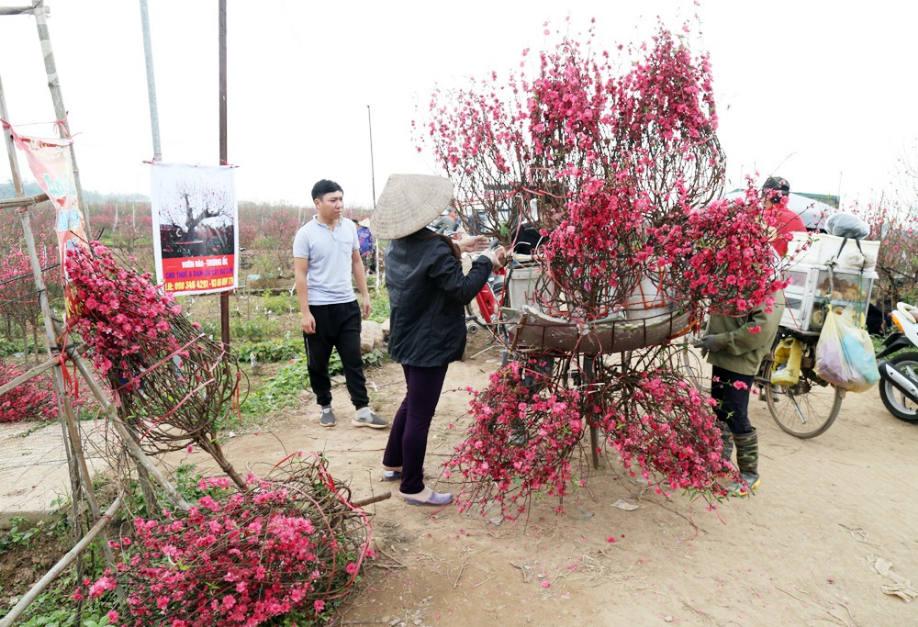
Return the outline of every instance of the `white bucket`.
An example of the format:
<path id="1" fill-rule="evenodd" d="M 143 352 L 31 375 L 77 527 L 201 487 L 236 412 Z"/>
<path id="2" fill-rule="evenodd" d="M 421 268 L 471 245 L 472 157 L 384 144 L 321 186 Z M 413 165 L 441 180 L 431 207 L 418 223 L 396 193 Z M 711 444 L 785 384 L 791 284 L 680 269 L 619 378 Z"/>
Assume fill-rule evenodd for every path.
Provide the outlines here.
<path id="1" fill-rule="evenodd" d="M 507 295 L 510 302 L 504 304 L 513 309 L 518 309 L 523 305 L 527 305 L 538 310 L 544 309 L 539 297 L 538 285 L 542 274 L 542 268 L 536 265 L 530 266 L 516 266 L 511 270 L 507 284 Z"/>
<path id="2" fill-rule="evenodd" d="M 625 313 L 628 320 L 643 320 L 667 314 L 673 311 L 674 307 L 664 291 L 659 285 L 659 278 L 656 274 L 646 273 L 624 304 Z"/>

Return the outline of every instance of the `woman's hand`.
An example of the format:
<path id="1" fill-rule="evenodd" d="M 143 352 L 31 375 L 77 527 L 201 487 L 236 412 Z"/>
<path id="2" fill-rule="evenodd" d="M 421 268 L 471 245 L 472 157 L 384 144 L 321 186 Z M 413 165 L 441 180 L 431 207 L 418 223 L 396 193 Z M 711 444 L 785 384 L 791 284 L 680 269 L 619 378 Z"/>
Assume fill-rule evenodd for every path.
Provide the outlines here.
<path id="1" fill-rule="evenodd" d="M 486 251 L 481 254 L 491 260 L 493 268 L 501 268 L 507 263 L 507 253 L 505 247 L 500 247 Z"/>
<path id="2" fill-rule="evenodd" d="M 456 242 L 461 253 L 468 253 L 479 252 L 485 250 L 488 246 L 488 238 L 480 235 L 478 236 L 470 236 L 464 237 Z"/>

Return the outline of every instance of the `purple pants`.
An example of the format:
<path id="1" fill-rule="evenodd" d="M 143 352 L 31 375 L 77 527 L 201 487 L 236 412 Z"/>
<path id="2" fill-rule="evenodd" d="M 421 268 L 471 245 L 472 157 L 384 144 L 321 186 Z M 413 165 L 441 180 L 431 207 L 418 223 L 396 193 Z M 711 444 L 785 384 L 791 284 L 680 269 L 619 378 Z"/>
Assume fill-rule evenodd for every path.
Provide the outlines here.
<path id="1" fill-rule="evenodd" d="M 390 467 L 402 467 L 402 479 L 400 491 L 404 494 L 416 494 L 424 490 L 423 469 L 429 430 L 441 393 L 448 366 L 422 367 L 402 365 L 407 385 L 407 393 L 394 418 L 383 460 L 384 465 Z"/>

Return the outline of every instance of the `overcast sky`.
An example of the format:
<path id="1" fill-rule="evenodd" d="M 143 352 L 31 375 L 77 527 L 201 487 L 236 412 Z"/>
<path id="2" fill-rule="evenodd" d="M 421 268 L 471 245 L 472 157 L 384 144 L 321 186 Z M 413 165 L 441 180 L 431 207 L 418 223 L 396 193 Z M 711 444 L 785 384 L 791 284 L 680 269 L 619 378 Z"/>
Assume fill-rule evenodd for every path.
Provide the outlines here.
<path id="1" fill-rule="evenodd" d="M 229 161 L 235 164 L 239 199 L 308 203 L 311 186 L 319 178 L 333 178 L 344 186 L 346 204 L 370 207 L 373 201 L 367 107 L 371 107 L 377 198 L 390 173 L 437 173 L 431 154 L 418 154 L 410 123 L 422 114 L 435 86 L 464 86 L 469 78 L 517 68 L 523 48 L 543 49 L 558 41 L 543 34 L 545 20 L 555 29 L 583 32 L 595 16 L 599 44 L 611 50 L 619 43 L 647 40 L 659 15 L 674 30 L 697 11 L 691 2 L 671 0 L 524 0 L 465 0 L 453 3 L 390 0 L 385 2 L 318 2 L 303 0 L 228 1 Z M 891 0 L 855 3 L 802 0 L 706 0 L 699 9 L 701 43 L 711 54 L 720 121 L 719 136 L 728 156 L 728 185 L 739 185 L 745 174 L 780 174 L 789 179 L 795 191 L 842 194 L 843 201 L 871 201 L 894 191 L 896 164 L 918 135 L 914 45 L 918 11 L 913 4 Z M 143 51 L 139 0 L 51 0 L 50 30 L 72 131 L 77 134 L 77 153 L 84 189 L 108 193 L 149 193 L 149 172 L 143 162 L 153 156 Z M 148 0 L 164 161 L 215 164 L 218 158 L 217 0 Z M 14 126 L 54 120 L 33 16 L 1 16 L 0 21 L 0 73 Z M 20 132 L 48 135 L 50 125 L 20 126 Z M 0 158 L 0 181 L 9 179 L 8 161 Z M 0 0 L 0 6 L 22 6 L 30 0 Z"/>

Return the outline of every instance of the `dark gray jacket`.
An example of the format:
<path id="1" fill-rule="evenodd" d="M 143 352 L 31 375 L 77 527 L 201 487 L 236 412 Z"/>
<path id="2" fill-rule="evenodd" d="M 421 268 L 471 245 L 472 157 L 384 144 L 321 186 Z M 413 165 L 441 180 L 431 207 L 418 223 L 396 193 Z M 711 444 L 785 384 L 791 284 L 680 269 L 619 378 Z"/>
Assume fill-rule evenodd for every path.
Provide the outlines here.
<path id="1" fill-rule="evenodd" d="M 427 239 L 409 236 L 391 241 L 386 251 L 386 281 L 390 302 L 390 325 L 389 352 L 393 360 L 404 365 L 423 367 L 443 366 L 462 357 L 466 345 L 465 308 L 486 283 L 492 267 L 491 261 L 483 256 L 476 258 L 468 275 L 463 274 L 461 263 L 455 256 L 448 243 L 441 238 Z"/>

